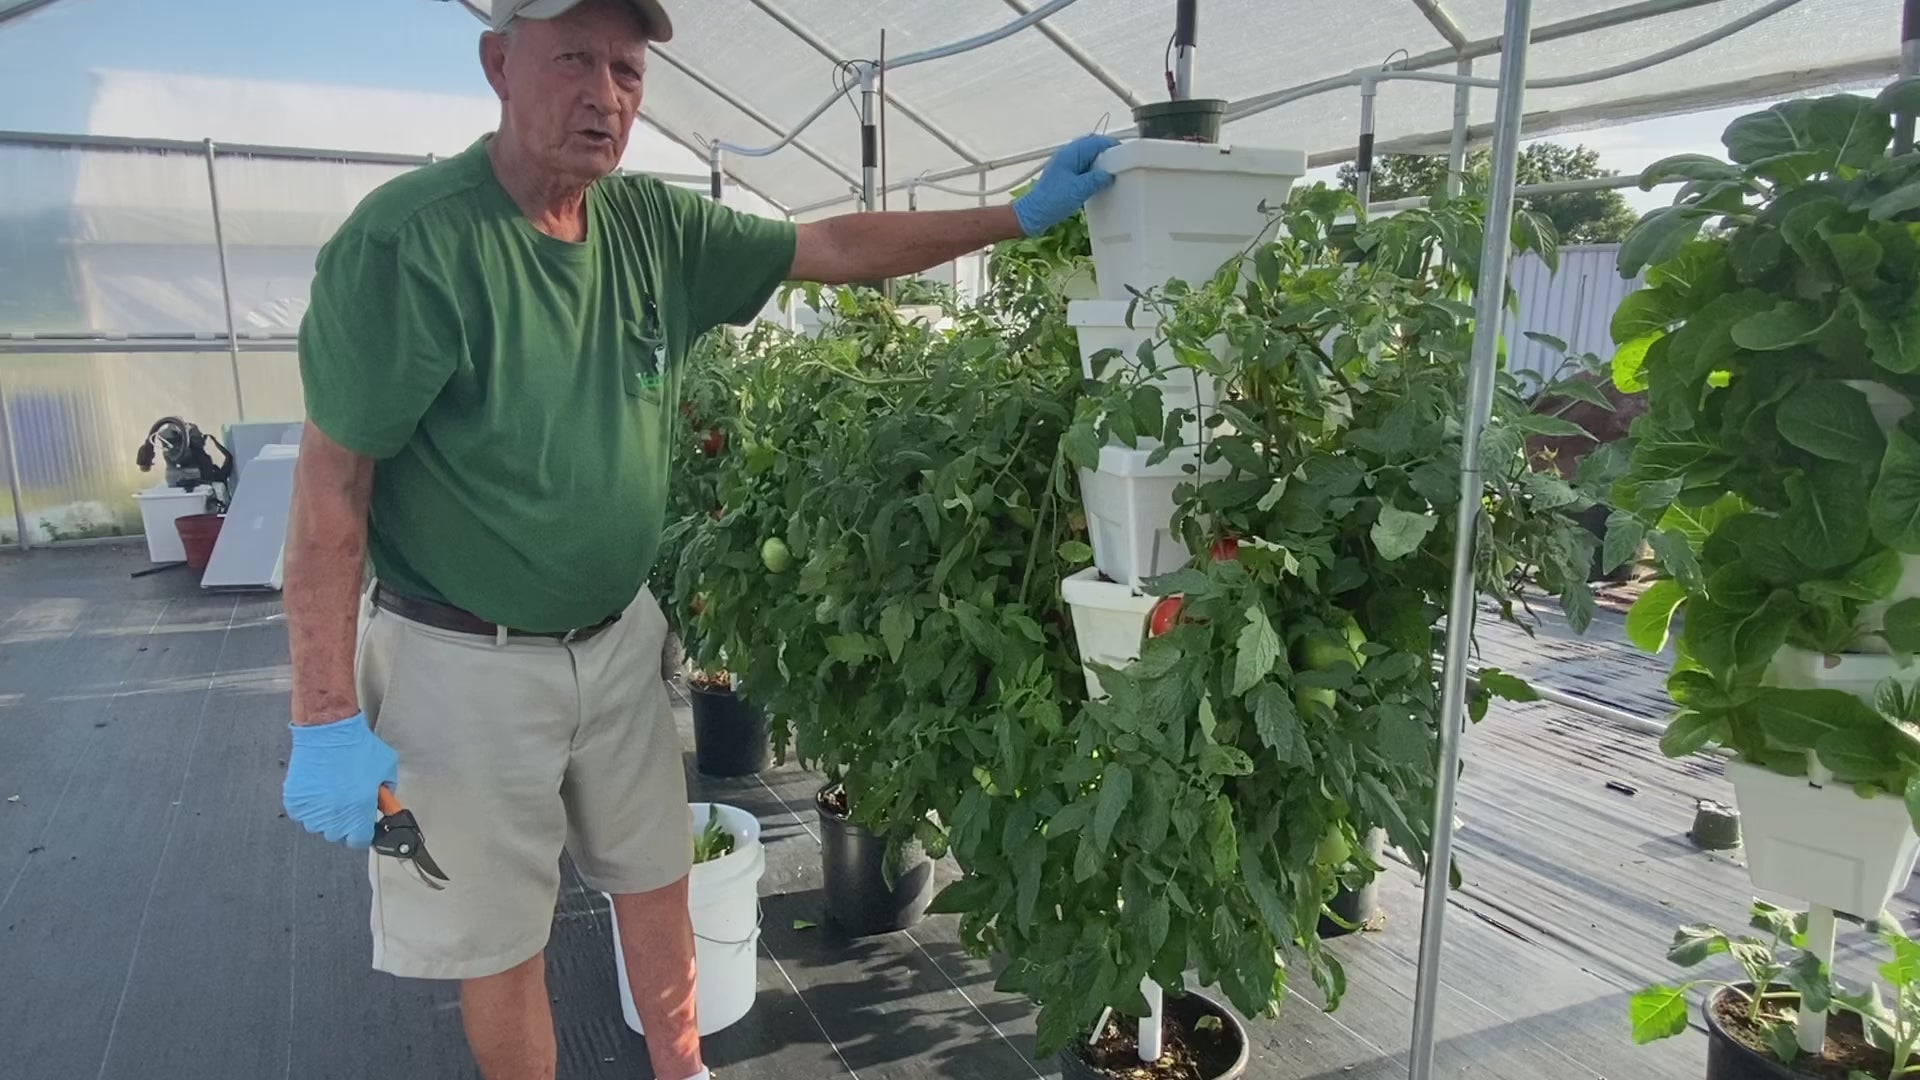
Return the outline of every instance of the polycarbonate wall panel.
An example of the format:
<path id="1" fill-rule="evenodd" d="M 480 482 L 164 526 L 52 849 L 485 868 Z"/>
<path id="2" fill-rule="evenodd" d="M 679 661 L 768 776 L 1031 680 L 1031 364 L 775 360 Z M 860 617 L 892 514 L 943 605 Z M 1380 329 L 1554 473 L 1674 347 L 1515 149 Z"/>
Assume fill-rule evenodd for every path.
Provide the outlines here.
<path id="1" fill-rule="evenodd" d="M 164 482 L 161 472 L 140 473 L 134 456 L 154 420 L 176 414 L 215 434 L 237 417 L 229 358 L 225 353 L 165 354 L 99 354 L 0 356 L 0 382 L 6 387 L 8 424 L 19 454 L 18 469 L 31 541 L 37 542 L 140 532 L 140 515 L 131 494 Z M 249 418 L 300 420 L 298 379 L 292 355 L 242 354 L 242 381 L 249 399 Z M 13 541 L 16 532 L 12 501 L 5 488 L 0 486 L 0 540 Z"/>
<path id="2" fill-rule="evenodd" d="M 220 157 L 217 164 L 222 214 L 238 332 L 295 332 L 306 307 L 317 252 L 368 193 L 411 167 L 332 162 Z"/>
<path id="3" fill-rule="evenodd" d="M 187 332 L 225 325 L 204 160 L 193 156 L 113 151 L 0 147 L 0 274 L 0 332 L 115 331 Z"/>

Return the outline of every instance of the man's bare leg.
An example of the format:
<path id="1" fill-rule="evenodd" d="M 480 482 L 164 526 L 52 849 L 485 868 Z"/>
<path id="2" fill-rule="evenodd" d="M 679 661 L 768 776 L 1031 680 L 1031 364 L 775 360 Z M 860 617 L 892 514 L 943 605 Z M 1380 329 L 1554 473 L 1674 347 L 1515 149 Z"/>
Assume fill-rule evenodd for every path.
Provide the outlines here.
<path id="1" fill-rule="evenodd" d="M 696 1013 L 694 943 L 688 907 L 686 878 L 653 892 L 613 895 L 630 987 L 646 1037 L 654 1073 L 662 1080 L 680 1080 L 698 1075 L 702 1069 Z"/>
<path id="2" fill-rule="evenodd" d="M 463 1023 L 472 1054 L 486 1080 L 553 1080 L 556 1075 L 556 1045 L 545 980 L 543 952 L 513 968 L 496 975 L 462 981 L 460 998 Z"/>

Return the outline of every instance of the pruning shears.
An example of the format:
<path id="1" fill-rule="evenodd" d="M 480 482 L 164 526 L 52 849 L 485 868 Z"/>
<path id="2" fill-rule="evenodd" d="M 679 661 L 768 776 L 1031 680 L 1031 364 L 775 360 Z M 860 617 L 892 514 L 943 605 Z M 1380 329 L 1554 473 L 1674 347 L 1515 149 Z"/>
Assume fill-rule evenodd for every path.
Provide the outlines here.
<path id="1" fill-rule="evenodd" d="M 412 812 L 404 807 L 390 789 L 383 784 L 378 790 L 378 806 L 381 816 L 376 824 L 372 848 L 376 853 L 397 858 L 411 866 L 420 877 L 423 883 L 436 890 L 443 890 L 449 879 L 427 852 L 420 827 Z"/>

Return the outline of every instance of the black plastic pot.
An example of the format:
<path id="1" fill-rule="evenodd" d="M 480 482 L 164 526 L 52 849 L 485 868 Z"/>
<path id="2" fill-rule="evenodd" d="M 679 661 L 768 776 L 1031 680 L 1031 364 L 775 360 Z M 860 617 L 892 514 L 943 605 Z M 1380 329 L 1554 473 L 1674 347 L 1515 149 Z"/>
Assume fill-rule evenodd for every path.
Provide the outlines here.
<path id="1" fill-rule="evenodd" d="M 1716 1005 L 1733 991 L 1730 987 L 1722 987 L 1709 997 L 1704 1010 L 1709 1040 L 1706 1080 L 1806 1080 L 1808 1074 L 1797 1071 L 1745 1046 L 1730 1034 L 1718 1019 Z M 1752 984 L 1741 984 L 1741 989 L 1750 990 Z M 1775 990 L 1787 990 L 1785 986 L 1775 986 Z"/>
<path id="2" fill-rule="evenodd" d="M 920 921 L 934 897 L 933 864 L 916 843 L 902 854 L 902 867 L 892 887 L 888 887 L 885 874 L 886 842 L 871 832 L 832 812 L 815 799 L 821 831 L 826 920 L 851 937 L 893 932 L 909 928 Z"/>
<path id="3" fill-rule="evenodd" d="M 1338 937 L 1356 932 L 1375 920 L 1380 914 L 1380 879 L 1378 875 L 1360 890 L 1341 889 L 1326 906 L 1338 920 L 1323 914 L 1319 921 L 1318 934 L 1322 939 Z M 1384 857 L 1386 838 L 1384 830 L 1370 830 L 1365 842 L 1366 852 L 1377 866 Z"/>
<path id="4" fill-rule="evenodd" d="M 761 710 L 740 698 L 732 690 L 708 690 L 695 687 L 691 691 L 696 763 L 700 774 L 715 777 L 735 777 L 758 774 L 772 763 L 772 748 L 766 719 Z"/>
<path id="5" fill-rule="evenodd" d="M 1163 1014 L 1167 1020 L 1182 1025 L 1188 1029 L 1203 1016 L 1213 1016 L 1220 1020 L 1225 1035 L 1237 1049 L 1237 1056 L 1230 1066 L 1209 1076 L 1204 1080 L 1237 1080 L 1245 1076 L 1249 1067 L 1250 1045 L 1244 1026 L 1232 1012 L 1205 995 L 1189 991 L 1177 997 L 1170 993 L 1164 997 Z M 1115 1080 L 1115 1074 L 1097 1067 L 1083 1059 L 1079 1053 L 1085 1042 L 1084 1036 L 1056 1056 L 1062 1071 L 1062 1080 Z M 1134 1023 L 1129 1017 L 1115 1022 Z"/>
<path id="6" fill-rule="evenodd" d="M 1133 115 L 1142 138 L 1207 143 L 1218 143 L 1228 102 L 1221 99 L 1188 99 L 1174 101 L 1154 102 L 1135 107 Z"/>

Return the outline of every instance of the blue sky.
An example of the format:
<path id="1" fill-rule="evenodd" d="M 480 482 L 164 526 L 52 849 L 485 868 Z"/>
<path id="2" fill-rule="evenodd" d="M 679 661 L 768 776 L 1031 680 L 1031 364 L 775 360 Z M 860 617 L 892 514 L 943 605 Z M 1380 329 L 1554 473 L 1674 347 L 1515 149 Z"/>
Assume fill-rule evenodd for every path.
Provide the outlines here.
<path id="1" fill-rule="evenodd" d="M 84 131 L 91 69 L 119 69 L 348 84 L 461 93 L 484 92 L 476 82 L 473 53 L 479 23 L 454 0 L 63 0 L 0 28 L 0 129 Z M 1601 151 L 1603 164 L 1620 172 L 1635 171 L 1661 157 L 1680 152 L 1719 152 L 1718 133 L 1742 108 L 1562 136 L 1561 141 L 1587 142 Z M 1628 197 L 1640 210 L 1666 202 L 1664 194 L 1631 192 Z"/>

